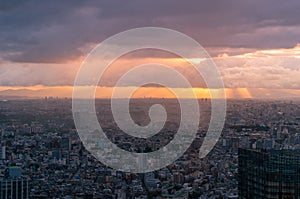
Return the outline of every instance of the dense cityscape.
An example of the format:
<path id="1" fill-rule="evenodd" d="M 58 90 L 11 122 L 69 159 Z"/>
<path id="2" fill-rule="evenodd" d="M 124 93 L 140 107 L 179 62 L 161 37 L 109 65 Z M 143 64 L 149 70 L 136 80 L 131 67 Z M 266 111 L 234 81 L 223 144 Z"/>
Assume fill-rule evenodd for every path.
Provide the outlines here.
<path id="1" fill-rule="evenodd" d="M 172 164 L 157 171 L 141 174 L 127 173 L 115 170 L 106 166 L 93 157 L 84 147 L 76 131 L 71 110 L 71 99 L 43 98 L 44 99 L 10 100 L 1 100 L 0 105 L 1 152 L 0 169 L 0 198 L 114 198 L 118 199 L 133 198 L 226 198 L 238 198 L 243 188 L 239 171 L 239 164 L 247 164 L 239 159 L 240 149 L 265 153 L 272 150 L 289 151 L 293 154 L 295 166 L 300 165 L 299 157 L 300 141 L 300 102 L 295 100 L 228 100 L 227 117 L 222 134 L 213 150 L 204 158 L 198 158 L 198 152 L 206 132 L 209 119 L 210 100 L 203 99 L 198 101 L 203 115 L 196 138 L 186 153 Z M 99 122 L 103 124 L 107 137 L 120 147 L 128 151 L 147 152 L 155 150 L 169 142 L 175 133 L 177 117 L 176 100 L 166 99 L 157 100 L 137 99 L 131 103 L 132 118 L 139 124 L 147 123 L 147 107 L 153 103 L 162 102 L 168 112 L 168 119 L 169 125 L 153 139 L 143 140 L 133 138 L 121 132 L 113 123 L 109 111 L 109 100 L 96 100 L 96 106 Z M 293 190 L 297 190 L 299 186 L 299 175 L 294 175 L 295 182 Z M 290 193 L 284 198 L 298 198 Z M 249 157 L 245 151 L 242 155 Z"/>
<path id="2" fill-rule="evenodd" d="M 0 0 L 0 199 L 300 199 L 300 0 L 281 1 L 271 0 L 211 0 L 207 1 L 191 0 L 187 1 L 177 0 L 152 1 L 146 0 L 92 0 L 88 1 L 76 0 Z"/>

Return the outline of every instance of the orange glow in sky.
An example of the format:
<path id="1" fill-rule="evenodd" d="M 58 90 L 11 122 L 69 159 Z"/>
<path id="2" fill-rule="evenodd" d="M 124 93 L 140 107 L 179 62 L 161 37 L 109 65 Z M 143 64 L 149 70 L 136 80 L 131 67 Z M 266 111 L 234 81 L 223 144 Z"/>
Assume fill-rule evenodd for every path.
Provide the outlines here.
<path id="1" fill-rule="evenodd" d="M 49 97 L 70 98 L 72 97 L 73 87 L 71 86 L 57 86 L 47 87 L 39 85 L 38 86 L 26 87 L 0 87 L 0 96 L 5 97 L 21 97 L 38 98 Z M 231 99 L 240 99 L 263 98 L 279 98 L 283 96 L 286 97 L 300 97 L 300 90 L 294 89 L 277 89 L 255 88 L 224 88 L 226 98 Z M 139 88 L 135 88 L 136 90 L 131 97 L 134 98 L 174 98 L 175 96 L 170 89 L 162 87 L 141 87 Z M 220 98 L 222 95 L 222 89 L 193 88 L 192 90 L 197 98 L 201 99 L 204 98 L 211 98 L 212 95 L 216 98 Z M 98 87 L 96 93 L 96 98 L 111 98 L 114 87 Z M 186 88 L 173 88 L 176 92 L 180 93 L 181 96 L 185 96 L 185 98 L 192 98 L 195 96 L 191 96 L 190 91 Z M 126 94 L 130 90 L 129 87 L 122 87 L 117 90 L 121 92 L 118 96 L 123 97 L 122 93 Z M 86 89 L 82 88 L 83 92 L 83 97 L 88 95 L 84 93 Z"/>

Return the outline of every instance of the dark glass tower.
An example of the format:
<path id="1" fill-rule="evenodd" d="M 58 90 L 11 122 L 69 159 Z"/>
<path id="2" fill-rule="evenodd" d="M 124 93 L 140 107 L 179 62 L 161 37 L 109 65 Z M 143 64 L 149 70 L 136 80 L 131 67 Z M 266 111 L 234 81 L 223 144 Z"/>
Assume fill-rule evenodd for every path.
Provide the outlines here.
<path id="1" fill-rule="evenodd" d="M 283 199 L 296 199 L 300 198 L 300 150 L 259 150 L 243 149 L 239 149 L 239 198 L 247 198 Z"/>

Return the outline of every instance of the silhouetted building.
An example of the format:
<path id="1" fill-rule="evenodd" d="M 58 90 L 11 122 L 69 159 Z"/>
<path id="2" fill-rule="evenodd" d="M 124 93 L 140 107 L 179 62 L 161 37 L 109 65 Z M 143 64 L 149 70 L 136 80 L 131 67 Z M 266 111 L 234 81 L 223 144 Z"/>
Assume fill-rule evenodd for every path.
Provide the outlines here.
<path id="1" fill-rule="evenodd" d="M 239 152 L 239 198 L 263 198 L 270 199 L 268 198 L 277 199 L 293 199 L 300 198 L 300 150 L 259 150 L 241 149 L 240 147 Z"/>

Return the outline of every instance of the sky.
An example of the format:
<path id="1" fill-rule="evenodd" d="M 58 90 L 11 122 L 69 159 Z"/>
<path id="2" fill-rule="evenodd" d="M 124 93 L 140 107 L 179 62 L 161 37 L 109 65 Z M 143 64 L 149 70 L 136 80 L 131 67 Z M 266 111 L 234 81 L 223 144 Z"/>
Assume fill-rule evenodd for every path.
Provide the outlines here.
<path id="1" fill-rule="evenodd" d="M 228 93 L 244 91 L 245 93 L 237 96 L 251 97 L 263 95 L 276 97 L 283 96 L 299 97 L 300 83 L 300 0 L 283 1 L 275 0 L 246 0 L 242 1 L 230 0 L 212 0 L 208 1 L 192 0 L 187 1 L 177 0 L 166 0 L 160 1 L 138 0 L 125 1 L 118 0 L 84 1 L 74 0 L 70 1 L 62 0 L 41 1 L 35 0 L 1 0 L 0 5 L 0 95 L 9 90 L 11 95 L 17 95 L 17 91 L 27 89 L 33 91 L 40 91 L 38 95 L 47 95 L 70 96 L 70 88 L 73 84 L 77 71 L 85 56 L 99 43 L 110 36 L 129 29 L 148 26 L 170 28 L 188 35 L 201 44 L 209 53 L 215 62 L 221 74 Z M 117 77 L 130 61 L 136 63 L 148 59 L 153 59 L 153 52 L 126 57 L 113 67 L 111 74 L 104 81 L 104 86 L 113 87 L 111 80 Z M 195 82 L 193 71 L 178 62 L 174 65 Z M 154 58 L 167 63 L 173 62 L 172 58 L 160 56 Z M 61 94 L 62 88 L 67 88 L 65 94 Z"/>

